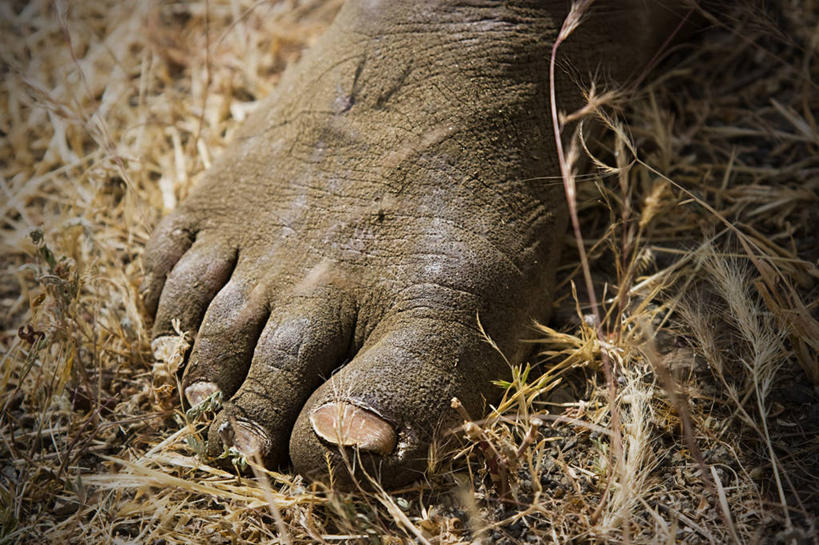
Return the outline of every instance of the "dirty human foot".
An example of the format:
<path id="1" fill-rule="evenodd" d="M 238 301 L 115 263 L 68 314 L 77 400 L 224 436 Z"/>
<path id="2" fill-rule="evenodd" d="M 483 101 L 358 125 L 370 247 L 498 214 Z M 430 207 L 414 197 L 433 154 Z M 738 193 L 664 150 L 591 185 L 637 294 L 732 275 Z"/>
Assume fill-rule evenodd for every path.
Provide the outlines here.
<path id="1" fill-rule="evenodd" d="M 508 375 L 508 363 L 484 338 L 482 327 L 512 364 L 526 358 L 526 346 L 518 341 L 532 319 L 546 319 L 565 220 L 548 105 L 548 58 L 563 14 L 543 7 L 543 1 L 478 2 L 349 0 L 321 41 L 284 77 L 278 89 L 245 124 L 234 143 L 187 200 L 158 226 L 146 251 L 142 293 L 147 310 L 154 315 L 154 346 L 173 333 L 172 319 L 196 336 L 182 382 L 191 405 L 220 390 L 227 401 L 212 425 L 208 442 L 211 455 L 230 445 L 273 466 L 291 461 L 299 473 L 321 478 L 333 464 L 337 479 L 347 479 L 340 448 L 391 487 L 421 476 L 432 434 L 457 418 L 449 403 L 456 396 L 476 418 L 499 392 L 490 381 Z M 559 91 L 565 97 L 576 94 L 569 80 Z"/>

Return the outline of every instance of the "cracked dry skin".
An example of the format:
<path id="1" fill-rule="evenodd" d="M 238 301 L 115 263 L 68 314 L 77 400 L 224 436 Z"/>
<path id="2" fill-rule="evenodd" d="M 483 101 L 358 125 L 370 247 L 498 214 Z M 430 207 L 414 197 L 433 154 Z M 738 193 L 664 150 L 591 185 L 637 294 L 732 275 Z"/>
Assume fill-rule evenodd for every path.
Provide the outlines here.
<path id="1" fill-rule="evenodd" d="M 432 434 L 459 420 L 449 401 L 456 396 L 475 418 L 501 393 L 490 381 L 508 376 L 509 366 L 482 336 L 478 322 L 512 364 L 523 361 L 531 346 L 520 343 L 532 319 L 547 320 L 566 216 L 550 121 L 547 62 L 567 3 L 536 1 L 427 1 L 349 0 L 318 44 L 283 77 L 278 89 L 243 126 L 234 143 L 180 207 L 160 222 L 146 250 L 142 298 L 154 321 L 155 344 L 173 333 L 172 318 L 196 336 L 181 383 L 192 405 L 219 390 L 227 401 L 210 428 L 208 452 L 217 456 L 227 443 L 248 454 L 258 453 L 270 467 L 292 462 L 297 471 L 312 478 L 325 478 L 329 459 L 338 482 L 349 480 L 339 448 L 359 447 L 364 468 L 391 488 L 422 476 Z M 601 18 L 565 48 L 569 64 L 588 71 L 601 51 L 617 53 L 632 67 L 642 44 L 615 44 L 620 29 L 610 16 Z M 561 73 L 558 95 L 565 110 L 578 105 L 577 85 Z"/>

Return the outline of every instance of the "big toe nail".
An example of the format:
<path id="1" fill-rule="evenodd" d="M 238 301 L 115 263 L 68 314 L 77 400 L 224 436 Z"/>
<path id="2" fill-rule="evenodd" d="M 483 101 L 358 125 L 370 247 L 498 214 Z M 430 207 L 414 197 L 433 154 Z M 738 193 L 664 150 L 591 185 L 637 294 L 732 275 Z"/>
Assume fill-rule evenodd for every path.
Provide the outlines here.
<path id="1" fill-rule="evenodd" d="M 191 407 L 195 407 L 210 396 L 220 391 L 220 388 L 215 383 L 208 381 L 198 381 L 187 387 L 184 392 L 187 400 Z"/>
<path id="2" fill-rule="evenodd" d="M 340 402 L 325 404 L 318 408 L 309 416 L 314 432 L 322 439 L 330 443 L 341 446 L 354 446 L 363 451 L 368 451 L 383 455 L 389 455 L 395 447 L 397 439 L 395 431 L 392 426 L 374 413 L 370 411 L 348 403 Z"/>

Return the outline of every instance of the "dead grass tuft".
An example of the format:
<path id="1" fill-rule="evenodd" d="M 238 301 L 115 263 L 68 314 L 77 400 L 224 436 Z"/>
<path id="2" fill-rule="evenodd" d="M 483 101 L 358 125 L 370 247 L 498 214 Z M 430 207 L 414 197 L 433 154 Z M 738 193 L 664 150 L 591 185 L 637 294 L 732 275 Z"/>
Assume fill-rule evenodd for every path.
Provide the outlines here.
<path id="1" fill-rule="evenodd" d="M 244 479 L 199 462 L 208 414 L 181 411 L 174 364 L 182 346 L 168 346 L 170 366 L 154 366 L 136 296 L 141 251 L 156 220 L 185 196 L 258 100 L 274 87 L 281 71 L 320 33 L 338 7 L 338 1 L 139 3 L 36 1 L 0 3 L 2 79 L 0 83 L 0 172 L 2 223 L 0 422 L 0 543 L 339 543 L 524 543 L 555 542 L 816 543 L 819 502 L 819 316 L 817 279 L 819 275 L 819 151 L 817 65 L 819 10 L 813 2 L 781 2 L 778 13 L 719 13 L 701 44 L 673 53 L 664 70 L 623 106 L 617 93 L 593 93 L 583 112 L 562 112 L 564 121 L 595 115 L 609 128 L 596 145 L 595 173 L 576 179 L 577 236 L 567 256 L 554 323 L 535 327 L 539 356 L 516 370 L 499 405 L 482 421 L 464 413 L 464 426 L 445 431 L 431 452 L 429 479 L 402 491 L 335 492 L 248 461 L 257 477 Z M 581 156 L 583 141 L 571 140 L 566 161 Z M 580 247 L 586 251 L 588 283 L 581 280 Z M 598 318 L 588 320 L 590 293 L 596 294 Z M 599 373 L 604 358 L 608 360 L 610 381 Z"/>

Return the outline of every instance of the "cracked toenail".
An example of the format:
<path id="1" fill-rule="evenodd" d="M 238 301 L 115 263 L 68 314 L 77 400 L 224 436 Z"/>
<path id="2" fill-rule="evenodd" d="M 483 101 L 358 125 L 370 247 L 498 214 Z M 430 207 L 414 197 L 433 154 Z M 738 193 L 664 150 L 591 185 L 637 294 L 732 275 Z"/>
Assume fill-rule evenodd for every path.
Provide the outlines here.
<path id="1" fill-rule="evenodd" d="M 210 396 L 220 391 L 220 388 L 215 383 L 208 381 L 198 381 L 187 387 L 184 392 L 187 400 L 191 407 L 195 407 Z"/>
<path id="2" fill-rule="evenodd" d="M 232 437 L 233 445 L 237 450 L 246 456 L 253 456 L 258 455 L 263 457 L 270 451 L 271 443 L 269 436 L 258 424 L 248 421 L 234 421 L 232 428 L 233 430 Z"/>
<path id="3" fill-rule="evenodd" d="M 333 444 L 343 446 L 357 446 L 360 450 L 374 452 L 385 456 L 394 450 L 397 440 L 395 431 L 392 426 L 374 413 L 370 411 L 348 403 L 341 402 L 325 404 L 314 411 L 309 417 L 314 431 L 322 439 Z"/>

